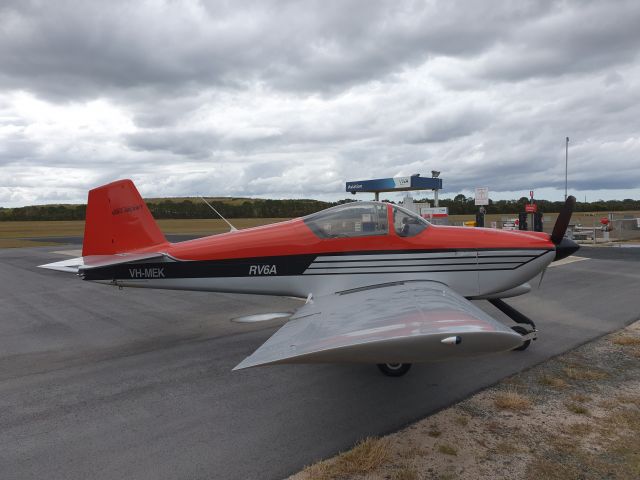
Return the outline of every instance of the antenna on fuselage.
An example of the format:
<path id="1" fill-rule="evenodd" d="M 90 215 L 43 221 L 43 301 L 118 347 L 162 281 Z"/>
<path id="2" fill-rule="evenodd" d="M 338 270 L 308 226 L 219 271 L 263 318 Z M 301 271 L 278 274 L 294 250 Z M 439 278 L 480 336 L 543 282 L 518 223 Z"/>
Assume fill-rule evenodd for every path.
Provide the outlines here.
<path id="1" fill-rule="evenodd" d="M 229 225 L 230 229 L 230 232 L 234 232 L 239 230 L 235 227 L 217 211 L 204 197 L 200 196 L 200 197 L 205 203 L 207 205 L 225 222 Z"/>

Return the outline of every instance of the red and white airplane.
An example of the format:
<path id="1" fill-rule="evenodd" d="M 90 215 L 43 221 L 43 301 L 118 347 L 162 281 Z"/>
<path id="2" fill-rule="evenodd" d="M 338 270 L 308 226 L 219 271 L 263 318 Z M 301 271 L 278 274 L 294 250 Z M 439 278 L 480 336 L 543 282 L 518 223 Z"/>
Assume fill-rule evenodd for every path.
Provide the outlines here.
<path id="1" fill-rule="evenodd" d="M 396 205 L 377 202 L 354 202 L 330 208 L 303 218 L 176 243 L 168 243 L 131 180 L 120 180 L 89 191 L 82 257 L 41 266 L 50 269 L 76 273 L 85 280 L 123 287 L 191 290 L 305 297 L 308 301 L 292 315 L 288 322 L 235 369 L 279 363 L 356 362 L 375 363 L 386 375 L 401 376 L 414 363 L 525 349 L 536 336 L 536 324 L 500 299 L 527 293 L 531 288 L 527 282 L 545 270 L 551 262 L 572 254 L 580 247 L 564 236 L 576 200 L 569 196 L 551 234 L 437 226 Z M 487 299 L 519 324 L 509 328 L 471 303 L 468 299 Z"/>

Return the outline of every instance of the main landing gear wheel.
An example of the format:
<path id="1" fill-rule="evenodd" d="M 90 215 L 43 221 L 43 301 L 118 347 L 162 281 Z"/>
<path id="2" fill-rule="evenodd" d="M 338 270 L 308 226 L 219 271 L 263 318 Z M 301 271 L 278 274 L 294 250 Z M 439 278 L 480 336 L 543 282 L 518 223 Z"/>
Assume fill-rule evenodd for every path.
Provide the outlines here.
<path id="1" fill-rule="evenodd" d="M 412 365 L 411 363 L 385 363 L 383 364 L 377 364 L 377 366 L 382 373 L 388 376 L 395 377 L 399 377 L 405 375 L 410 369 Z"/>
<path id="2" fill-rule="evenodd" d="M 530 333 L 530 331 L 523 327 L 518 325 L 510 327 L 515 331 L 515 332 L 520 334 L 521 335 L 526 335 Z M 522 345 L 518 347 L 513 349 L 513 351 L 523 351 L 527 349 L 530 345 L 532 340 L 528 339 Z"/>

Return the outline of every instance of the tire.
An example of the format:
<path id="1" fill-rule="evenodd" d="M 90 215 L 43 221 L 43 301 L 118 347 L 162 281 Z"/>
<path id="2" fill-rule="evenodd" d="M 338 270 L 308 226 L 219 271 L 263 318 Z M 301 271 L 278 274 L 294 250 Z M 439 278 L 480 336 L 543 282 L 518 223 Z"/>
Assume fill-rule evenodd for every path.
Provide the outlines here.
<path id="1" fill-rule="evenodd" d="M 512 329 L 513 330 L 521 335 L 525 335 L 531 332 L 528 331 L 528 330 L 521 326 L 513 326 Z M 527 349 L 530 345 L 531 344 L 531 340 L 526 340 L 522 345 L 518 347 L 513 349 L 512 351 L 523 351 Z"/>
<path id="2" fill-rule="evenodd" d="M 412 365 L 411 363 L 402 363 L 390 364 L 377 364 L 378 369 L 387 376 L 394 377 L 399 377 L 405 375 L 410 369 Z"/>

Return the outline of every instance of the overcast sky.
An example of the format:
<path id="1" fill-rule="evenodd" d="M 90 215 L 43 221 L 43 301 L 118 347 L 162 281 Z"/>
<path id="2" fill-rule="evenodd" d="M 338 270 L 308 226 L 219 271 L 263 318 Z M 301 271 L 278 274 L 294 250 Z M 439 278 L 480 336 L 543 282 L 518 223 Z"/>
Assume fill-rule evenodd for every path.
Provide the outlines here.
<path id="1" fill-rule="evenodd" d="M 335 199 L 346 197 L 344 181 L 441 171 L 446 195 L 470 194 L 475 186 L 489 186 L 491 198 L 519 198 L 534 189 L 538 197 L 560 200 L 564 194 L 565 136 L 569 136 L 569 190 L 580 199 L 640 198 L 640 1 L 502 1 L 330 1 L 52 1 L 1 0 L 0 5 L 0 206 L 86 201 L 86 190 L 119 178 L 132 178 L 145 197 L 205 195 Z"/>

